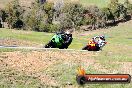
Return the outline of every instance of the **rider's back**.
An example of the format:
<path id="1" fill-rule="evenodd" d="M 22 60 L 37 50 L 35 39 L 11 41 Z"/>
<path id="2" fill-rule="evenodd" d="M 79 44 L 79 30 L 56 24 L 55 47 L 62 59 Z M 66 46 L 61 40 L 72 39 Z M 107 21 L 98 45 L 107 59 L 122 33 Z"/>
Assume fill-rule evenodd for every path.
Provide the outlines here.
<path id="1" fill-rule="evenodd" d="M 52 38 L 52 42 L 56 43 L 57 46 L 61 46 L 63 41 L 63 40 L 60 34 L 55 34 Z"/>

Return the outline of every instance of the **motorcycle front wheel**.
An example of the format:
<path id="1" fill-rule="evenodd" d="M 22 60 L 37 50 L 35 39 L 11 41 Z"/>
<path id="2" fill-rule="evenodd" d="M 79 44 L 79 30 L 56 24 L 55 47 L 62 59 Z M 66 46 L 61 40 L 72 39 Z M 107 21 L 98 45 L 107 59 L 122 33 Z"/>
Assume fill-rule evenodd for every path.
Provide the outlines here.
<path id="1" fill-rule="evenodd" d="M 88 50 L 88 46 L 87 45 L 83 47 L 82 50 Z"/>

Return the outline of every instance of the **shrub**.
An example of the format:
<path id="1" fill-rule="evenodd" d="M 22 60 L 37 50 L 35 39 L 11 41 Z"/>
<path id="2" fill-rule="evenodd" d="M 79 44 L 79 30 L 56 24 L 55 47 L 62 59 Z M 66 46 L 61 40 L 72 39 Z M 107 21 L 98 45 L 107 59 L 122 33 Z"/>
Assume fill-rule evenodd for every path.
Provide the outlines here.
<path id="1" fill-rule="evenodd" d="M 60 27 L 59 29 L 59 25 L 55 24 L 45 24 L 47 25 L 43 24 L 40 24 L 39 27 L 40 28 L 39 31 L 42 32 L 54 32 L 59 31 Z"/>
<path id="2" fill-rule="evenodd" d="M 130 14 L 131 16 L 132 12 L 132 4 L 128 1 L 130 0 L 125 0 L 124 5 L 127 9 L 127 14 Z"/>
<path id="3" fill-rule="evenodd" d="M 60 26 L 61 30 L 65 30 L 70 29 L 74 27 L 74 25 L 73 21 L 69 18 L 69 14 L 62 14 L 60 17 Z"/>
<path id="4" fill-rule="evenodd" d="M 82 5 L 77 3 L 68 3 L 63 7 L 62 12 L 62 13 L 66 13 L 67 15 L 65 16 L 68 18 L 63 20 L 66 22 L 70 22 L 66 24 L 71 24 L 71 26 L 70 26 L 71 28 L 73 23 L 74 27 L 76 26 L 80 26 L 82 23 L 83 17 L 83 13 L 84 9 Z"/>
<path id="5" fill-rule="evenodd" d="M 28 10 L 30 11 L 26 11 L 23 18 L 24 20 L 26 30 L 27 29 L 29 29 L 35 31 L 40 31 L 49 32 L 50 30 L 50 24 L 52 24 L 54 12 L 53 5 L 53 3 L 50 3 L 46 2 L 42 4 L 42 2 L 40 5 L 40 3 L 36 1 L 36 2 L 32 4 L 31 9 Z"/>
<path id="6" fill-rule="evenodd" d="M 8 23 L 11 27 L 12 28 L 21 28 L 23 26 L 22 17 L 24 11 L 22 7 L 19 5 L 19 1 L 17 0 L 15 0 L 7 4 L 6 10 L 7 14 L 8 15 L 6 19 Z M 22 24 L 18 23 L 21 21 Z"/>
<path id="7" fill-rule="evenodd" d="M 125 0 L 124 4 L 121 4 L 117 1 L 119 0 L 110 0 L 110 4 L 105 8 L 99 8 L 96 6 L 91 6 L 84 8 L 81 4 L 77 3 L 65 3 L 56 1 L 56 3 L 50 3 L 45 1 L 47 0 L 35 0 L 35 2 L 31 4 L 32 5 L 28 8 L 25 8 L 25 9 L 19 4 L 19 0 L 13 0 L 6 6 L 5 10 L 1 10 L 0 13 L 0 18 L 2 18 L 1 22 L 2 21 L 3 22 L 7 21 L 8 25 L 9 23 L 10 28 L 24 28 L 25 30 L 29 30 L 47 32 L 54 32 L 60 30 L 65 30 L 74 28 L 78 28 L 78 30 L 81 25 L 91 25 L 88 27 L 94 29 L 102 27 L 106 27 L 107 20 L 108 21 L 112 23 L 116 23 L 114 22 L 117 21 L 121 19 L 126 19 L 127 15 L 132 14 L 132 4 L 127 0 Z"/>
<path id="8" fill-rule="evenodd" d="M 58 24 L 51 24 L 50 27 L 50 32 L 53 32 L 60 31 L 60 25 Z"/>
<path id="9" fill-rule="evenodd" d="M 45 2 L 47 3 L 44 3 L 42 7 L 42 11 L 44 11 L 47 18 L 47 22 L 48 24 L 52 24 L 54 13 L 54 4 L 52 3 Z"/>
<path id="10" fill-rule="evenodd" d="M 7 14 L 5 10 L 3 9 L 1 9 L 0 12 L 0 18 L 2 18 L 2 21 L 5 22 L 7 17 Z"/>

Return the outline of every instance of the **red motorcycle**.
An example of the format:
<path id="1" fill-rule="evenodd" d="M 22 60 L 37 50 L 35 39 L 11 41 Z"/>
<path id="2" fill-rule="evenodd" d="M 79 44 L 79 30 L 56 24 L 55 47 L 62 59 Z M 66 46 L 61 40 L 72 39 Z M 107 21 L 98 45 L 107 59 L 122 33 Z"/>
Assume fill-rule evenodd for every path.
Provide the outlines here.
<path id="1" fill-rule="evenodd" d="M 105 42 L 101 42 L 101 44 L 98 43 L 92 40 L 90 40 L 87 45 L 82 48 L 82 50 L 94 51 L 98 51 L 101 50 L 103 46 L 106 46 L 104 45 L 108 43 L 104 41 Z"/>

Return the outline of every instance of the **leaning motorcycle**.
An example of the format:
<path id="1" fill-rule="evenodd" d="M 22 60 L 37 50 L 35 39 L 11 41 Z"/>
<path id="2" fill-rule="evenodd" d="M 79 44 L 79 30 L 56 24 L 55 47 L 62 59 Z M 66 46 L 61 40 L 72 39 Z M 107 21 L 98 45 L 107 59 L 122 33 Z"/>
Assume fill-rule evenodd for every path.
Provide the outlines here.
<path id="1" fill-rule="evenodd" d="M 50 42 L 45 45 L 45 48 L 56 48 L 63 49 L 67 49 L 68 47 L 71 43 L 73 39 L 72 36 L 72 34 L 66 34 L 57 33 L 52 37 L 51 41 L 48 41 Z"/>
<path id="2" fill-rule="evenodd" d="M 82 48 L 82 50 L 95 51 L 103 50 L 102 49 L 102 47 L 106 45 L 108 43 L 105 41 L 101 42 L 101 44 L 97 44 L 99 43 L 93 41 L 89 41 L 89 43 L 87 45 Z"/>

